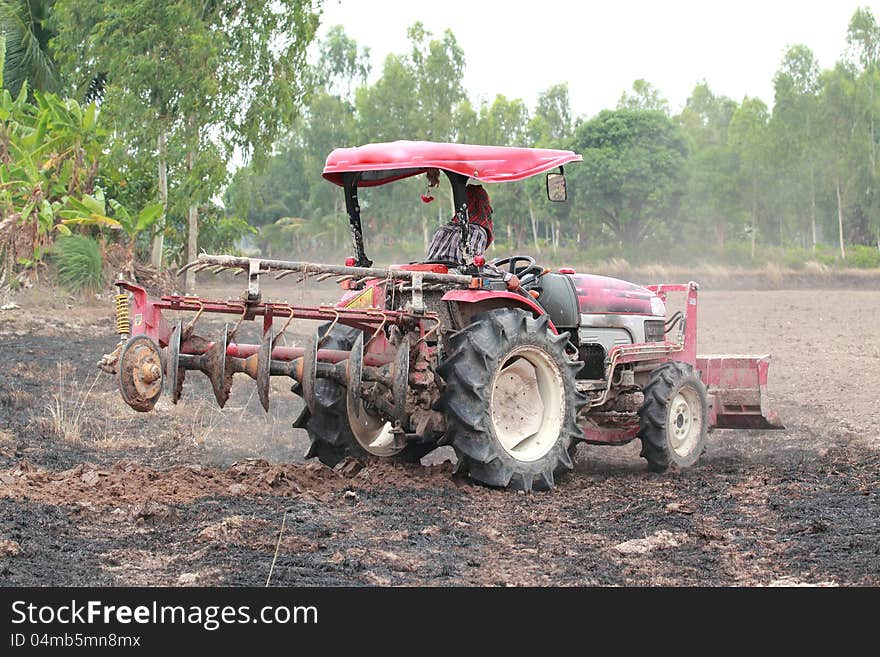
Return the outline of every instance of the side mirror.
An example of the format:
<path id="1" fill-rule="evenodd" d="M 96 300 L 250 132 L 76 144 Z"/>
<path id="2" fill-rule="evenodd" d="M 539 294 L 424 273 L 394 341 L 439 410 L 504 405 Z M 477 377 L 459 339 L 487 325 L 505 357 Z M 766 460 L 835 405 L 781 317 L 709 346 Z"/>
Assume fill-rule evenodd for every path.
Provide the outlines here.
<path id="1" fill-rule="evenodd" d="M 567 192 L 565 175 L 562 173 L 548 173 L 546 177 L 547 198 L 552 202 L 563 202 L 567 200 Z"/>

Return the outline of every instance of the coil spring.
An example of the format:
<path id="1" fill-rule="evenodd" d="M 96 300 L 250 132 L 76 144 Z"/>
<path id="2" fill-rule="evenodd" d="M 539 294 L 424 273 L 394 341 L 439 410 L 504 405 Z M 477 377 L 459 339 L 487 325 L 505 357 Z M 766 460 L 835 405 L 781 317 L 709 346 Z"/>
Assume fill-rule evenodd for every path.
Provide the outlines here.
<path id="1" fill-rule="evenodd" d="M 116 319 L 117 333 L 121 336 L 126 336 L 130 334 L 131 327 L 128 295 L 124 293 L 115 295 Z"/>

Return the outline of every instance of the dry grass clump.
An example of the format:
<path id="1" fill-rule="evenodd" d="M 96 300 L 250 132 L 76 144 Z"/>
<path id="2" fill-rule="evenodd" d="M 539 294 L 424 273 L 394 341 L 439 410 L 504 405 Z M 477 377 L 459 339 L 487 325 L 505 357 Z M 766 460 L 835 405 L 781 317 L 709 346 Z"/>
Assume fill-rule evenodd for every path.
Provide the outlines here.
<path id="1" fill-rule="evenodd" d="M 86 408 L 89 397 L 98 380 L 100 373 L 96 375 L 89 386 L 80 385 L 74 376 L 74 370 L 70 365 L 63 363 L 57 363 L 57 390 L 52 396 L 48 409 L 51 429 L 55 436 L 65 441 L 80 444 L 82 440 L 88 415 Z"/>

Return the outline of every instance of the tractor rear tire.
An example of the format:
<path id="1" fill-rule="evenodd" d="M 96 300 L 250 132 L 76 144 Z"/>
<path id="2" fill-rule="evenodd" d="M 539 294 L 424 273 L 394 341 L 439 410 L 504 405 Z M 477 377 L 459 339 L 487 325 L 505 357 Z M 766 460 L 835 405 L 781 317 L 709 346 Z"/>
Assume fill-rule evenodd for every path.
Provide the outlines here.
<path id="1" fill-rule="evenodd" d="M 346 388 L 336 382 L 323 378 L 318 378 L 314 384 L 315 406 L 314 412 L 309 413 L 303 412 L 298 425 L 305 427 L 311 443 L 305 459 L 317 457 L 320 462 L 332 468 L 346 458 L 350 457 L 364 462 L 372 458 L 384 458 L 372 456 L 359 444 L 350 427 L 346 405 Z M 358 329 L 344 325 L 338 324 L 321 348 L 345 351 L 351 350 L 360 332 Z M 415 443 L 410 443 L 389 459 L 400 462 L 413 463 L 419 462 L 422 457 L 433 450 L 437 446 Z M 329 324 L 318 327 L 318 337 L 323 336 Z"/>
<path id="2" fill-rule="evenodd" d="M 643 390 L 645 400 L 638 412 L 640 422 L 639 437 L 642 443 L 641 455 L 647 460 L 649 469 L 655 472 L 663 472 L 672 464 L 681 467 L 691 466 L 698 461 L 705 447 L 708 422 L 708 401 L 706 387 L 689 364 L 674 361 L 663 364 L 651 373 L 650 380 Z"/>
<path id="3" fill-rule="evenodd" d="M 468 472 L 471 479 L 486 485 L 528 491 L 533 489 L 546 490 L 553 488 L 557 476 L 573 468 L 572 453 L 582 434 L 576 423 L 577 413 L 587 400 L 576 391 L 575 376 L 583 364 L 571 361 L 564 350 L 569 336 L 552 334 L 546 316 L 535 317 L 519 309 L 499 309 L 478 314 L 471 325 L 450 336 L 448 355 L 437 370 L 446 385 L 437 406 L 446 416 L 446 432 L 440 443 L 452 445 L 459 460 L 457 472 Z"/>

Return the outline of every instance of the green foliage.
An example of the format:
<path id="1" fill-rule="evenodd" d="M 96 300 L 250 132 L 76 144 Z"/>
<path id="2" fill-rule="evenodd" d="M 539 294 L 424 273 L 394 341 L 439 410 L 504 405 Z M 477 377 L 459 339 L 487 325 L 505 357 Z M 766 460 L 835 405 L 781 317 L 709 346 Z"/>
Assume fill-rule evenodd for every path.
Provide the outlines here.
<path id="1" fill-rule="evenodd" d="M 572 120 L 568 87 L 568 83 L 561 83 L 552 86 L 539 94 L 535 112 L 529 124 L 530 142 L 539 147 L 562 147 L 571 134 L 572 128 Z"/>
<path id="2" fill-rule="evenodd" d="M 427 139 L 444 142 L 453 138 L 457 127 L 453 122 L 456 106 L 465 98 L 460 82 L 464 66 L 464 55 L 452 32 L 448 30 L 438 39 L 434 39 L 421 23 L 416 23 L 408 31 L 411 49 L 408 54 L 391 54 L 385 60 L 382 75 L 372 86 L 360 86 L 355 93 L 355 108 L 358 118 L 358 133 L 363 137 L 358 141 L 392 141 L 404 134 L 411 139 Z"/>
<path id="3" fill-rule="evenodd" d="M 35 272 L 55 237 L 78 233 L 124 243 L 132 262 L 154 234 L 166 237 L 166 250 L 178 264 L 184 258 L 189 208 L 197 210 L 200 248 L 227 252 L 243 245 L 277 257 L 338 258 L 350 247 L 341 191 L 318 175 L 332 148 L 401 138 L 574 149 L 586 160 L 568 167 L 570 202 L 552 205 L 544 199 L 542 179 L 490 187 L 497 241 L 489 256 L 528 251 L 546 260 L 647 263 L 652 260 L 696 264 L 709 260 L 736 265 L 780 263 L 797 269 L 810 261 L 836 266 L 876 266 L 880 228 L 880 135 L 880 27 L 869 9 L 856 10 L 847 31 L 848 54 L 833 69 L 822 71 L 808 47 L 794 44 L 784 54 L 774 80 L 773 108 L 752 97 L 737 101 L 714 94 L 706 82 L 699 83 L 677 117 L 659 90 L 639 79 L 621 97 L 618 109 L 591 118 L 573 116 L 566 84 L 553 84 L 539 94 L 535 107 L 501 95 L 473 101 L 462 90 L 466 56 L 451 31 L 431 35 L 420 22 L 409 28 L 407 49 L 387 56 L 375 81 L 369 82 L 369 51 L 336 26 L 317 47 L 317 66 L 306 66 L 304 50 L 315 34 L 319 0 L 235 0 L 223 3 L 31 0 L 0 3 L 6 81 L 20 91 L 0 93 L 0 251 Z M 435 226 L 452 215 L 446 180 L 429 206 L 418 201 L 426 182 L 422 176 L 360 193 L 369 252 L 399 261 L 418 258 Z M 55 83 L 76 99 L 103 93 L 100 109 L 42 91 Z M 227 163 L 235 148 L 252 161 L 229 178 Z M 160 169 L 168 173 L 167 197 L 158 183 Z"/>
<path id="4" fill-rule="evenodd" d="M 125 205 L 141 208 L 158 201 L 167 209 L 167 221 L 160 217 L 156 224 L 157 231 L 172 240 L 171 252 L 179 252 L 188 232 L 180 229 L 191 210 L 210 206 L 211 199 L 220 193 L 228 178 L 227 162 L 236 150 L 261 165 L 283 131 L 293 124 L 310 88 L 313 76 L 304 56 L 317 26 L 318 0 L 235 0 L 195 3 L 184 0 L 164 2 L 132 2 L 128 0 L 58 0 L 52 13 L 59 33 L 53 42 L 61 70 L 80 92 L 95 78 L 104 79 L 102 112 L 126 147 L 110 150 L 111 164 L 121 172 L 131 168 L 142 174 L 144 161 L 152 161 L 155 182 L 167 171 L 167 197 L 158 184 L 139 185 L 140 195 Z"/>
<path id="5" fill-rule="evenodd" d="M 245 219 L 233 216 L 227 216 L 221 208 L 212 205 L 201 213 L 200 236 L 201 247 L 208 253 L 235 253 L 239 245 L 246 236 L 257 234 L 257 229 L 250 225 Z"/>
<path id="6" fill-rule="evenodd" d="M 643 79 L 636 79 L 632 86 L 632 93 L 624 92 L 618 102 L 617 109 L 623 110 L 644 111 L 659 111 L 668 116 L 670 112 L 668 102 L 655 87 Z"/>
<path id="7" fill-rule="evenodd" d="M 242 242 L 253 239 L 259 230 L 243 219 L 233 215 L 227 215 L 224 209 L 212 203 L 199 206 L 199 237 L 200 250 L 209 253 L 238 253 Z M 187 255 L 185 251 L 173 245 L 185 243 L 187 227 L 185 220 L 171 221 L 166 227 L 167 240 L 165 246 L 164 261 L 171 267 L 179 267 L 187 261 Z"/>
<path id="8" fill-rule="evenodd" d="M 72 292 L 93 292 L 101 290 L 104 284 L 103 264 L 99 244 L 93 239 L 84 235 L 74 235 L 66 237 L 62 237 L 56 242 L 53 250 L 58 272 L 59 281 Z"/>
<path id="9" fill-rule="evenodd" d="M 702 258 L 735 265 L 761 265 L 770 261 L 798 267 L 811 260 L 842 267 L 852 260 L 832 251 L 839 243 L 873 245 L 880 237 L 880 182 L 877 178 L 880 113 L 880 31 L 869 9 L 857 10 L 848 30 L 849 56 L 830 71 L 821 71 L 810 48 L 795 44 L 785 52 L 773 81 L 775 94 L 773 109 L 754 97 L 738 101 L 714 94 L 707 82 L 698 83 L 680 114 L 674 117 L 660 91 L 641 79 L 621 96 L 618 110 L 589 118 L 572 116 L 565 84 L 545 89 L 532 111 L 520 100 L 500 96 L 474 103 L 459 91 L 464 57 L 452 33 L 432 37 L 419 23 L 409 29 L 410 51 L 390 54 L 374 84 L 366 83 L 365 50 L 336 27 L 320 47 L 320 84 L 302 118 L 263 173 L 249 167 L 237 172 L 225 198 L 230 212 L 262 227 L 254 243 L 265 252 L 335 254 L 347 247 L 340 191 L 314 175 L 334 147 L 401 138 L 568 148 L 583 153 L 586 162 L 568 167 L 570 200 L 566 205 L 544 202 L 541 180 L 488 187 L 495 212 L 496 252 L 528 251 L 547 259 L 567 252 L 595 262 L 621 256 L 632 262 L 659 261 L 696 263 Z M 417 258 L 434 227 L 451 214 L 445 183 L 430 206 L 416 202 L 425 180 L 408 180 L 360 194 L 366 237 L 370 252 Z"/>
<path id="10" fill-rule="evenodd" d="M 28 267 L 35 268 L 56 235 L 69 235 L 73 226 L 114 227 L 114 222 L 106 217 L 100 192 L 93 199 L 89 195 L 94 192 L 99 169 L 99 162 L 106 134 L 98 124 L 95 104 L 84 107 L 72 99 L 64 100 L 53 94 L 34 93 L 30 102 L 28 87 L 24 83 L 15 99 L 7 89 L 0 89 L 0 245 L 0 252 L 5 252 L 4 266 L 8 269 L 11 263 L 29 263 Z"/>
<path id="11" fill-rule="evenodd" d="M 880 250 L 877 246 L 859 245 L 853 245 L 848 252 L 845 261 L 846 265 L 858 268 L 880 268 Z"/>
<path id="12" fill-rule="evenodd" d="M 56 67 L 50 47 L 50 41 L 55 35 L 50 19 L 51 10 L 54 0 L 0 0 L 0 32 L 6 41 L 2 59 L 3 65 L 2 82 L 10 91 L 16 97 L 24 86 L 34 91 L 46 92 L 56 90 L 58 81 Z"/>
<path id="13" fill-rule="evenodd" d="M 360 49 L 357 43 L 347 35 L 341 25 L 337 25 L 330 28 L 326 37 L 320 47 L 319 63 L 316 73 L 320 85 L 335 94 L 349 99 L 353 92 L 353 85 L 365 83 L 370 70 L 369 49 Z"/>
<path id="14" fill-rule="evenodd" d="M 596 223 L 602 223 L 621 243 L 635 244 L 650 236 L 651 230 L 661 223 L 673 220 L 680 195 L 687 149 L 681 129 L 660 111 L 620 110 L 611 111 L 605 110 L 594 119 L 579 126 L 575 133 L 574 146 L 584 157 L 584 164 L 573 169 L 572 180 L 580 210 L 593 216 Z"/>
<path id="15" fill-rule="evenodd" d="M 148 205 L 141 210 L 137 215 L 133 215 L 121 204 L 117 201 L 111 199 L 110 204 L 114 211 L 116 217 L 116 221 L 122 230 L 124 230 L 130 242 L 134 242 L 140 233 L 151 228 L 162 214 L 163 210 L 163 206 L 158 203 Z"/>

